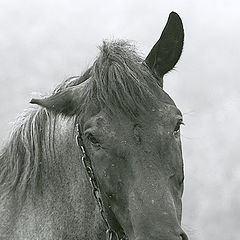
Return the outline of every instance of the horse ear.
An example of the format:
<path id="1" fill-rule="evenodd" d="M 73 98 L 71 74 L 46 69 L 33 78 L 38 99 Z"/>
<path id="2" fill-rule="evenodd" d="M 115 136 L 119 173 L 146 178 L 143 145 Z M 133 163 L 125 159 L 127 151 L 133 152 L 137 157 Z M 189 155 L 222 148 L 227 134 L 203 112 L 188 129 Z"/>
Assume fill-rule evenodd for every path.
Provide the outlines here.
<path id="1" fill-rule="evenodd" d="M 156 77 L 160 80 L 160 85 L 163 85 L 162 79 L 165 74 L 172 69 L 178 61 L 181 55 L 183 46 L 184 38 L 184 34 L 183 25 L 181 19 L 177 13 L 171 12 L 169 16 L 168 20 L 159 40 L 157 42 L 152 49 L 145 60 L 145 62 L 151 70 Z"/>
<path id="2" fill-rule="evenodd" d="M 55 112 L 56 113 L 61 113 L 65 115 L 72 116 L 75 112 L 77 108 L 79 105 L 79 97 L 81 88 L 77 87 L 71 87 L 67 89 L 57 93 L 49 97 L 48 97 L 41 99 L 31 99 L 30 103 L 39 105 L 46 108 L 51 111 Z"/>

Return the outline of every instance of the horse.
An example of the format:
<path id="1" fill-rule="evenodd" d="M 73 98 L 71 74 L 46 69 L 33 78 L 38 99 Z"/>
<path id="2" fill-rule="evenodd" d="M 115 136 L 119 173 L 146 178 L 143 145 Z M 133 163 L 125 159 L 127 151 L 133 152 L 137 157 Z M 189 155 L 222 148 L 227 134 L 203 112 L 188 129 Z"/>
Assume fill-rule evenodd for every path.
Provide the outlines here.
<path id="1" fill-rule="evenodd" d="M 52 94 L 43 98 L 32 99 L 30 103 L 36 104 L 23 113 L 8 141 L 1 150 L 0 161 L 0 240 L 32 240 L 36 239 L 89 240 L 114 239 L 143 240 L 188 240 L 187 236 L 181 227 L 183 183 L 184 179 L 183 162 L 180 135 L 180 127 L 183 123 L 183 117 L 173 100 L 163 89 L 163 76 L 174 68 L 182 53 L 184 38 L 183 24 L 178 14 L 171 11 L 162 34 L 145 59 L 138 54 L 136 48 L 129 41 L 119 40 L 104 41 L 94 62 L 81 76 L 69 78 L 55 88 Z"/>

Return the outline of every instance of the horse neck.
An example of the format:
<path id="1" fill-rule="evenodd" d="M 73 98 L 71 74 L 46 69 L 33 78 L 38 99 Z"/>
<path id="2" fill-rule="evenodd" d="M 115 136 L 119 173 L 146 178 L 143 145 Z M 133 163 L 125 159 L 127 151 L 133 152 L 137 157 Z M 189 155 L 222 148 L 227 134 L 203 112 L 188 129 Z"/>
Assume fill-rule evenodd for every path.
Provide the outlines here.
<path id="1" fill-rule="evenodd" d="M 38 224 L 45 226 L 49 235 L 51 231 L 58 236 L 64 236 L 68 238 L 68 236 L 84 238 L 89 233 L 95 235 L 87 239 L 93 239 L 101 233 L 101 222 L 98 210 L 91 194 L 91 189 L 87 180 L 81 164 L 81 153 L 75 141 L 74 119 L 64 118 L 60 116 L 56 116 L 42 109 L 41 110 L 33 112 L 28 117 L 15 132 L 9 144 L 4 150 L 1 159 L 4 163 L 0 170 L 1 177 L 5 175 L 3 168 L 11 166 L 13 172 L 9 176 L 5 177 L 6 182 L 13 181 L 5 191 L 7 200 L 3 205 L 2 209 L 11 209 L 12 213 L 2 220 L 8 223 L 9 228 L 11 228 L 10 222 L 14 219 L 14 223 L 16 230 L 23 229 L 29 231 L 27 222 L 33 220 Z M 55 226 L 49 230 L 47 225 Z M 3 177 L 0 182 L 5 182 Z M 16 217 L 16 212 L 20 213 Z M 0 225 L 0 234 L 1 232 L 1 223 Z M 21 202 L 21 209 L 19 204 Z M 22 223 L 25 223 L 23 227 Z"/>
<path id="2" fill-rule="evenodd" d="M 48 135 L 51 135 L 53 139 L 53 146 L 51 166 L 47 165 L 46 171 L 48 171 L 46 178 L 49 186 L 49 180 L 52 184 L 52 189 L 59 194 L 52 194 L 50 198 L 55 198 L 59 199 L 60 194 L 62 197 L 59 204 L 68 209 L 67 212 L 72 212 L 67 220 L 72 225 L 72 230 L 67 227 L 68 231 L 75 232 L 75 235 L 79 237 L 79 239 L 105 239 L 105 234 L 102 219 L 99 210 L 92 193 L 92 189 L 88 180 L 86 177 L 86 173 L 81 161 L 81 155 L 82 153 L 79 146 L 77 145 L 76 138 L 77 131 L 75 118 L 66 118 L 60 115 L 56 116 L 53 116 L 53 127 Z"/>

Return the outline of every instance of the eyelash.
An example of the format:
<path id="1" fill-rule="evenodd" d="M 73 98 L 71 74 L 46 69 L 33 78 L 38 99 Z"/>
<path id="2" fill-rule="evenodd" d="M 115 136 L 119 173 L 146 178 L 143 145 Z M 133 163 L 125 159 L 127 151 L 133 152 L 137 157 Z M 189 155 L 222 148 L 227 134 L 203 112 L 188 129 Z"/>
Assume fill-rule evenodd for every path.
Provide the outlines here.
<path id="1" fill-rule="evenodd" d="M 184 182 L 184 177 L 182 177 L 182 178 L 179 182 L 180 187 Z"/>
<path id="2" fill-rule="evenodd" d="M 176 133 L 180 131 L 180 127 L 181 125 L 185 125 L 183 121 L 183 119 L 179 119 L 179 121 L 178 121 L 176 126 L 174 130 L 174 133 Z"/>
<path id="3" fill-rule="evenodd" d="M 93 137 L 95 136 L 89 133 L 87 136 L 87 138 L 92 144 L 96 146 L 100 146 L 100 144 L 96 137 Z"/>

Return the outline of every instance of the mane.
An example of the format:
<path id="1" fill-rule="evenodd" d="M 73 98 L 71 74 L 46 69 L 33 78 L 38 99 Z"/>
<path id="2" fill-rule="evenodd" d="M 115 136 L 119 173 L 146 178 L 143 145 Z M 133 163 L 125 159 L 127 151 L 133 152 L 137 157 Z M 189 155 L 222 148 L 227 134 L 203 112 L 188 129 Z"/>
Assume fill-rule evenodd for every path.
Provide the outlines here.
<path id="1" fill-rule="evenodd" d="M 52 118 L 49 112 L 42 108 L 43 109 L 30 109 L 21 114 L 15 124 L 15 128 L 11 136 L 9 141 L 2 150 L 0 154 L 0 186 L 1 198 L 12 192 L 17 193 L 15 194 L 21 202 L 25 196 L 25 194 L 27 189 L 31 191 L 33 196 L 40 192 L 42 184 L 41 185 L 42 178 L 41 173 L 43 161 L 44 158 L 49 158 L 52 151 L 50 141 L 45 137 L 50 130 Z"/>

